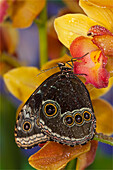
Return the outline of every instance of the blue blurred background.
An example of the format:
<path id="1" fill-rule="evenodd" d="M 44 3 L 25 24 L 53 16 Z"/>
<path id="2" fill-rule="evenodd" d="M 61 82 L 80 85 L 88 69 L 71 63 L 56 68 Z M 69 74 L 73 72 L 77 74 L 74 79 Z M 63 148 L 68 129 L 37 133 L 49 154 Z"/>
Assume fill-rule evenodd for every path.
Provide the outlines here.
<path id="1" fill-rule="evenodd" d="M 34 169 L 29 165 L 28 160 L 29 156 L 36 152 L 41 148 L 38 146 L 32 149 L 26 150 L 21 149 L 17 147 L 17 146 L 14 139 L 14 129 L 16 117 L 16 111 L 21 102 L 11 95 L 8 91 L 1 77 L 0 80 L 0 133 L 0 144 L 1 148 L 0 161 L 0 169 L 29 169 Z M 39 42 L 37 26 L 33 23 L 32 26 L 26 29 L 20 29 L 18 30 L 19 34 L 19 42 L 16 51 L 19 57 L 20 61 L 21 61 L 26 64 L 26 65 L 39 67 Z M 95 160 L 92 165 L 91 165 L 86 169 L 100 169 L 104 170 L 105 169 L 109 170 L 113 169 L 113 147 L 110 146 L 106 144 L 99 143 L 99 145 L 96 156 Z M 58 14 L 59 10 L 66 5 L 61 1 L 55 1 L 51 0 L 53 1 L 48 1 L 48 18 L 49 18 Z M 113 105 L 113 86 L 110 91 L 102 97 L 102 98 L 106 100 Z"/>

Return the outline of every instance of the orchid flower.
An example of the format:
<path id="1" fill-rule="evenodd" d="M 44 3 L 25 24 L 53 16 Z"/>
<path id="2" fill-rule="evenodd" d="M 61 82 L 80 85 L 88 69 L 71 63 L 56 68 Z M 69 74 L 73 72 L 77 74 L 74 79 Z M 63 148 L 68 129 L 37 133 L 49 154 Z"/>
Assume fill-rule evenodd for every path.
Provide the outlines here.
<path id="1" fill-rule="evenodd" d="M 55 19 L 55 28 L 58 35 L 59 40 L 69 49 L 71 54 L 73 58 L 77 59 L 78 61 L 74 63 L 74 73 L 77 74 L 81 74 L 85 77 L 86 81 L 85 84 L 89 84 L 88 83 L 92 84 L 97 88 L 103 88 L 108 86 L 109 77 L 112 76 L 113 68 L 112 66 L 113 64 L 113 16 L 112 18 L 113 12 L 113 1 L 106 0 L 101 2 L 97 0 L 96 1 L 88 0 L 89 1 L 84 0 L 80 0 L 79 3 L 80 6 L 84 11 L 87 15 L 87 16 L 83 14 L 67 14 L 63 16 L 59 17 Z"/>
<path id="2" fill-rule="evenodd" d="M 45 5 L 46 0 L 31 0 L 33 1 L 29 0 L 21 0 L 23 1 L 17 0 L 1 0 L 0 3 L 1 8 L 0 17 L 0 22 L 3 22 L 6 17 L 9 16 L 11 18 L 13 26 L 17 28 L 25 28 L 30 26 L 35 18 L 36 18 L 44 7 Z"/>
<path id="3" fill-rule="evenodd" d="M 29 162 L 31 166 L 32 166 L 36 169 L 60 169 L 66 166 L 67 163 L 71 160 L 75 158 L 79 158 L 77 160 L 77 166 L 76 164 L 77 169 L 81 170 L 90 165 L 94 160 L 98 144 L 98 141 L 93 140 L 82 146 L 78 145 L 74 147 L 72 147 L 65 145 L 59 144 L 55 142 L 48 142 L 36 153 L 29 158 Z M 59 68 L 48 69 L 57 65 L 57 63 L 61 62 L 65 62 L 65 63 L 70 60 L 70 56 L 66 55 L 63 56 L 63 57 L 49 62 L 44 65 L 43 64 L 42 70 L 49 69 L 49 70 L 42 73 L 41 72 L 41 71 L 34 67 L 19 67 L 15 69 L 11 70 L 5 74 L 4 75 L 4 80 L 7 87 L 10 92 L 24 103 L 38 86 L 48 77 L 55 73 L 59 71 Z M 113 80 L 111 77 L 110 80 L 108 87 L 104 89 L 99 89 L 87 87 L 89 90 L 90 95 L 92 99 L 92 103 L 95 111 L 95 114 L 97 122 L 97 126 L 96 130 L 99 134 L 101 132 L 107 135 L 111 135 L 113 133 L 112 120 L 111 118 L 113 113 L 113 109 L 111 105 L 106 101 L 98 98 L 101 94 L 102 95 L 108 91 L 111 87 L 113 82 Z M 17 113 L 18 115 L 18 113 L 22 106 L 21 105 Z M 94 94 L 96 94 L 95 98 L 94 99 Z"/>

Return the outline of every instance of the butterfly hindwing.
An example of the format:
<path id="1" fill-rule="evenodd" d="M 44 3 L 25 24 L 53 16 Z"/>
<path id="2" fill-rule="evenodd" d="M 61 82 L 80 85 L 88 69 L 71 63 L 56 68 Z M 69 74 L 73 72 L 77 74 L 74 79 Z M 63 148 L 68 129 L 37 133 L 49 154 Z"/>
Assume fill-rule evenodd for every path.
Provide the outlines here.
<path id="1" fill-rule="evenodd" d="M 50 80 L 51 85 L 46 93 L 44 93 L 41 110 L 40 111 L 40 123 L 42 131 L 47 135 L 54 141 L 73 146 L 77 144 L 83 144 L 92 139 L 94 135 L 95 131 L 95 118 L 89 94 L 85 86 L 81 81 L 80 79 L 75 76 L 72 72 L 70 73 L 71 72 L 63 74 L 59 74 L 56 79 L 55 81 Z"/>
<path id="2" fill-rule="evenodd" d="M 67 145 L 74 146 L 77 144 L 83 144 L 92 139 L 95 133 L 95 127 L 96 122 L 92 105 L 89 94 L 85 86 L 79 78 L 73 74 L 73 72 L 69 70 L 65 71 L 65 70 L 54 74 L 45 80 L 34 92 L 27 101 L 22 109 L 19 114 L 16 122 L 15 131 L 15 140 L 18 146 L 25 148 L 29 148 L 46 141 L 51 140 L 62 143 Z"/>

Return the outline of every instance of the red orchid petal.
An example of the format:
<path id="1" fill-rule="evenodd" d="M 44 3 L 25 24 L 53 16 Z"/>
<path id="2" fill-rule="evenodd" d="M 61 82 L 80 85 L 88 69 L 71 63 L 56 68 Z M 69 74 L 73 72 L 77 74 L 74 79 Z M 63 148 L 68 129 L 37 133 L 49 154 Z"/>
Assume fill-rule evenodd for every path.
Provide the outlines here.
<path id="1" fill-rule="evenodd" d="M 88 35 L 94 36 L 94 39 L 93 37 L 92 42 L 104 53 L 102 54 L 109 55 L 113 55 L 113 34 L 107 29 L 106 28 L 99 25 L 94 25 L 96 26 L 92 26 L 90 29 L 89 28 Z"/>
<path id="2" fill-rule="evenodd" d="M 104 27 L 103 27 L 99 25 L 94 25 L 96 26 L 92 26 L 89 30 L 87 34 L 90 35 L 94 36 L 97 35 L 113 35 L 109 30 Z"/>
<path id="3" fill-rule="evenodd" d="M 98 144 L 98 142 L 94 140 L 92 141 L 91 142 L 91 147 L 90 151 L 87 152 L 79 156 L 77 160 L 77 165 L 76 170 L 83 170 L 91 164 L 92 164 L 95 158 L 97 148 Z"/>
<path id="4" fill-rule="evenodd" d="M 104 53 L 102 54 L 109 55 L 113 56 L 113 35 L 103 35 L 101 36 L 94 36 L 94 38 L 92 40 L 93 43 L 98 46 L 98 48 Z"/>
<path id="5" fill-rule="evenodd" d="M 98 47 L 92 43 L 90 38 L 86 38 L 82 36 L 81 36 L 77 38 L 71 43 L 70 48 L 70 52 L 73 58 L 78 58 L 83 56 L 84 54 L 89 53 L 92 51 L 94 51 L 98 49 Z M 85 59 L 85 58 L 86 57 L 82 58 Z"/>
<path id="6" fill-rule="evenodd" d="M 88 76 L 82 75 L 87 78 L 86 79 L 85 85 L 86 84 L 90 83 L 92 84 L 97 88 L 103 88 L 108 86 L 108 84 L 109 74 L 105 68 L 99 68 L 97 71 L 94 66 L 94 68 L 88 68 L 90 64 L 84 64 L 84 62 L 81 63 L 77 62 L 74 64 L 74 73 L 77 74 L 85 74 Z"/>
<path id="7" fill-rule="evenodd" d="M 89 53 L 85 57 L 81 58 L 81 62 L 75 62 L 74 65 L 74 73 L 77 74 L 85 74 L 87 75 L 83 75 L 86 79 L 86 84 L 90 83 L 94 85 L 96 88 L 100 88 L 107 87 L 108 84 L 109 74 L 105 68 L 105 67 L 107 63 L 107 57 L 103 55 L 101 51 L 99 51 L 98 47 L 88 38 L 82 37 L 78 37 L 80 38 L 76 38 L 72 43 L 70 47 L 70 50 L 71 54 L 74 58 L 78 58 L 84 55 L 84 54 Z"/>
<path id="8" fill-rule="evenodd" d="M 7 0 L 2 0 L 0 3 L 0 23 L 3 22 L 5 16 L 7 12 L 8 6 Z"/>

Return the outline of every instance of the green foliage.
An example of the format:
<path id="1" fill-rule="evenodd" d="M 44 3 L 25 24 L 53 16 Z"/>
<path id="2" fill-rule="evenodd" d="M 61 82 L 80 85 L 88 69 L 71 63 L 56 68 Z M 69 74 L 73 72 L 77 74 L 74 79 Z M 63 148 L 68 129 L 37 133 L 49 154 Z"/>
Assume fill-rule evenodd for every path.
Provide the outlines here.
<path id="1" fill-rule="evenodd" d="M 0 169 L 15 169 L 13 170 L 20 169 L 33 169 L 29 164 L 27 158 L 21 153 L 21 149 L 17 147 L 16 142 L 15 144 L 14 134 L 14 130 L 16 114 L 16 109 L 14 105 L 5 97 L 1 95 L 0 96 L 0 144 L 1 148 L 0 163 Z"/>
<path id="2" fill-rule="evenodd" d="M 0 131 L 1 147 L 1 169 L 15 169 L 20 168 L 20 165 L 18 160 L 20 160 L 20 154 L 14 140 L 14 128 L 15 116 L 16 110 L 15 108 L 9 100 L 8 102 L 8 99 L 2 96 L 0 96 L 0 106 L 1 104 L 0 111 Z"/>
<path id="3" fill-rule="evenodd" d="M 98 170 L 96 169 L 100 170 L 104 170 L 107 169 L 108 170 L 112 170 L 113 168 L 113 160 L 112 156 L 108 155 L 104 153 L 103 153 L 101 149 L 98 148 L 100 147 L 98 147 L 95 159 L 93 163 L 86 169 L 89 170 Z"/>

